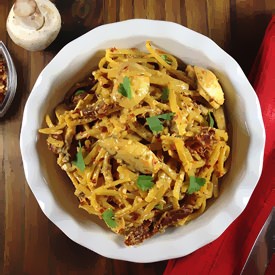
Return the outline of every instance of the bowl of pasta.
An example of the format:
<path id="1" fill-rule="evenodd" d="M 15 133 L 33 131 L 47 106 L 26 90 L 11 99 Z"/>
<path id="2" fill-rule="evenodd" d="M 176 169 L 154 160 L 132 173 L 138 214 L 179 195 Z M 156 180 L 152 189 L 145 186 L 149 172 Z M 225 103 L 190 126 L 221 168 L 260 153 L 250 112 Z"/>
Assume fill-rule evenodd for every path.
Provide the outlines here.
<path id="1" fill-rule="evenodd" d="M 26 179 L 43 212 L 57 226 L 71 239 L 81 245 L 106 257 L 136 262 L 152 262 L 174 258 L 186 255 L 219 237 L 244 209 L 260 177 L 262 166 L 265 134 L 259 102 L 255 93 L 237 62 L 210 39 L 176 23 L 137 19 L 100 26 L 66 45 L 43 70 L 35 84 L 25 107 L 20 140 L 20 144 Z"/>

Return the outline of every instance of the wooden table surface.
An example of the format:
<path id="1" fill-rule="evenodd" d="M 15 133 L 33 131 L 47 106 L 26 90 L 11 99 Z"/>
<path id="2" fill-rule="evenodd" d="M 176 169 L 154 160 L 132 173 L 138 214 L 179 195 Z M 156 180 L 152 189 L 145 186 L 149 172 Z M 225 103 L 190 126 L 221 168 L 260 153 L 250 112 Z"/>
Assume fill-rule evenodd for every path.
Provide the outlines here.
<path id="1" fill-rule="evenodd" d="M 55 55 L 66 43 L 98 25 L 133 18 L 142 18 L 166 20 L 176 22 L 208 36 L 236 59 L 247 74 L 258 49 L 268 22 L 275 11 L 275 0 L 85 0 L 90 6 L 89 12 L 85 18 L 71 16 L 73 2 L 81 2 L 81 0 L 58 0 L 54 1 L 60 10 L 63 23 L 62 30 L 56 41 L 46 50 L 41 52 L 29 52 L 15 45 L 10 39 L 6 31 L 5 24 L 8 13 L 14 1 L 10 0 L 0 0 L 0 38 L 7 46 L 14 60 L 18 75 L 18 87 L 16 97 L 8 113 L 0 121 L 0 274 L 9 274 L 13 275 L 22 274 L 124 274 L 163 274 L 167 261 L 149 264 L 140 264 L 108 259 L 84 248 L 71 241 L 51 222 L 43 214 L 27 184 L 25 179 L 19 147 L 19 139 L 22 117 L 25 103 L 40 72 Z"/>

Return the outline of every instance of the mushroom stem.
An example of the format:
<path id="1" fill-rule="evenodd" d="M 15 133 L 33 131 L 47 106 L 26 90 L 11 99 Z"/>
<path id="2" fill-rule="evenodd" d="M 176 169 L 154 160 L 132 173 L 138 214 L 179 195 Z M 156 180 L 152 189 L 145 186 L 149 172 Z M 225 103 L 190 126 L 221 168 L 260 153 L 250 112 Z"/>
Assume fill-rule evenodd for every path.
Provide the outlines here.
<path id="1" fill-rule="evenodd" d="M 43 27 L 44 23 L 45 23 L 45 19 L 44 17 L 40 11 L 35 0 L 16 0 L 13 8 L 15 16 L 17 16 L 21 23 L 27 28 L 31 30 L 38 30 Z"/>

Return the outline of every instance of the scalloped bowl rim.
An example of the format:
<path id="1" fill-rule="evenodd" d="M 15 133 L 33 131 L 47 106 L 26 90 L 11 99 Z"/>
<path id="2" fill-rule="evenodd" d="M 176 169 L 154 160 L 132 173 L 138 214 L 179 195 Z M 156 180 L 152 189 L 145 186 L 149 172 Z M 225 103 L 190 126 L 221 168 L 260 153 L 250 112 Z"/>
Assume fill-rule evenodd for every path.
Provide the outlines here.
<path id="1" fill-rule="evenodd" d="M 39 76 L 27 101 L 24 112 L 20 138 L 20 145 L 24 169 L 28 184 L 45 215 L 71 239 L 77 243 L 105 257 L 136 262 L 152 262 L 184 256 L 213 241 L 221 235 L 226 229 L 243 211 L 260 177 L 263 163 L 263 156 L 265 140 L 265 133 L 259 101 L 254 91 L 238 63 L 214 42 L 205 36 L 173 22 L 142 19 L 133 19 L 99 26 L 66 45 L 52 60 L 44 69 Z M 63 72 L 64 68 L 70 65 L 71 59 L 76 58 L 81 53 L 103 45 L 107 41 L 114 40 L 113 45 L 116 46 L 116 41 L 124 41 L 130 37 L 134 40 L 140 38 L 144 42 L 145 37 L 151 37 L 153 41 L 163 41 L 167 48 L 177 47 L 166 43 L 168 39 L 181 45 L 195 50 L 208 60 L 212 62 L 224 70 L 224 74 L 235 88 L 236 100 L 240 100 L 244 111 L 240 114 L 246 119 L 243 123 L 245 135 L 249 137 L 245 161 L 245 166 L 241 174 L 241 180 L 238 184 L 238 190 L 229 190 L 230 200 L 225 194 L 223 198 L 229 203 L 219 202 L 220 212 L 210 209 L 205 212 L 212 211 L 214 218 L 207 223 L 194 222 L 158 235 L 136 247 L 126 247 L 118 245 L 113 233 L 102 230 L 102 234 L 96 233 L 91 229 L 84 228 L 58 205 L 46 181 L 40 166 L 37 148 L 37 131 L 41 126 L 41 121 L 38 121 L 40 109 L 47 97 L 47 92 L 59 73 Z M 93 45 L 88 45 L 87 41 L 92 41 Z M 204 218 L 202 214 L 197 220 Z M 136 34 L 131 34 L 134 28 Z"/>

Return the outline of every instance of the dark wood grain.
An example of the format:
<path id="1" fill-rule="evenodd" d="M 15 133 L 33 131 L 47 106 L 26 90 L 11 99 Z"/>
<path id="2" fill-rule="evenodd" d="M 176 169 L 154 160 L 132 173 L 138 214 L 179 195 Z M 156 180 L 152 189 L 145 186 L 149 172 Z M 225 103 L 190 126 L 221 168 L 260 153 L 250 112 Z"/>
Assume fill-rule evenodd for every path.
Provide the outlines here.
<path id="1" fill-rule="evenodd" d="M 11 108 L 5 117 L 0 120 L 0 274 L 31 274 L 131 274 L 163 274 L 167 261 L 149 264 L 139 264 L 122 261 L 107 259 L 74 243 L 44 216 L 38 205 L 25 180 L 19 146 L 19 138 L 24 105 L 39 74 L 59 50 L 68 42 L 89 30 L 104 23 L 109 23 L 132 18 L 146 18 L 172 21 L 181 24 L 210 37 L 237 60 L 246 73 L 248 73 L 261 41 L 267 24 L 275 10 L 275 0 L 88 0 L 90 7 L 89 14 L 85 18 L 71 17 L 73 0 L 54 0 L 62 15 L 62 31 L 54 43 L 45 51 L 33 53 L 28 52 L 12 43 L 6 32 L 5 25 L 6 19 L 13 2 L 9 0 L 0 0 L 0 38 L 7 46 L 13 57 L 18 75 L 18 85 L 17 94 Z"/>

